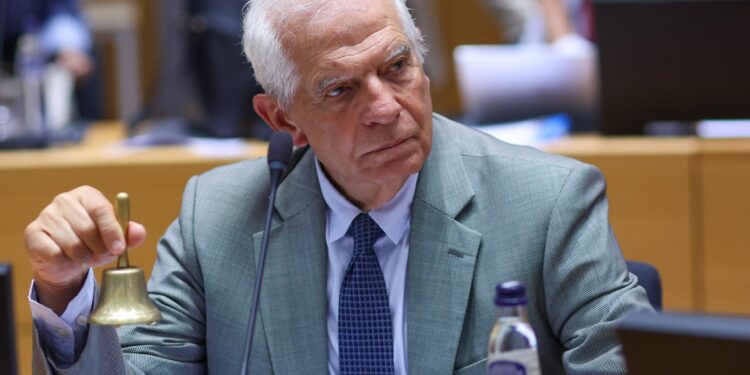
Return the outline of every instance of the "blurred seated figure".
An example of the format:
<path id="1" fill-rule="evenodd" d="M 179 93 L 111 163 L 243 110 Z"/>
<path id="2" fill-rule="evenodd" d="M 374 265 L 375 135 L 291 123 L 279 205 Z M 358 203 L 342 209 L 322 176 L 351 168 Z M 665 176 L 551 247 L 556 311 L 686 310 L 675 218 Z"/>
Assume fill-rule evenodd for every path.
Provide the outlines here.
<path id="1" fill-rule="evenodd" d="M 85 118 L 101 118 L 101 112 L 98 85 L 94 75 L 95 67 L 92 49 L 92 38 L 89 29 L 80 12 L 79 2 L 75 0 L 0 0 L 0 18 L 1 16 L 0 29 L 2 52 L 2 72 L 16 74 L 18 43 L 23 34 L 32 33 L 36 34 L 44 61 L 63 69 L 75 80 L 79 115 Z"/>
<path id="2" fill-rule="evenodd" d="M 577 132 L 594 130 L 597 114 L 597 81 L 596 48 L 585 36 L 591 35 L 592 24 L 587 0 L 483 0 L 486 5 L 493 10 L 503 30 L 503 36 L 512 44 L 492 46 L 460 46 L 453 52 L 466 122 L 477 124 L 508 122 L 561 113 L 565 113 L 570 120 L 572 130 Z"/>
<path id="3" fill-rule="evenodd" d="M 3 65 L 12 65 L 17 42 L 21 35 L 30 30 L 23 30 L 34 23 L 40 25 L 39 32 L 40 38 L 44 52 L 52 59 L 53 58 L 77 77 L 84 77 L 92 71 L 93 62 L 89 54 L 91 46 L 91 37 L 88 29 L 80 15 L 77 0 L 0 0 L 4 18 L 2 23 L 3 47 Z"/>
<path id="4" fill-rule="evenodd" d="M 92 39 L 89 28 L 82 18 L 77 0 L 0 0 L 0 98 L 0 149 L 19 148 L 35 148 L 77 142 L 82 138 L 84 129 L 82 119 L 101 119 L 101 90 L 92 49 Z"/>
<path id="5" fill-rule="evenodd" d="M 188 134 L 223 138 L 230 137 L 248 137 L 269 139 L 271 131 L 252 109 L 252 97 L 263 91 L 254 79 L 252 68 L 244 58 L 241 47 L 242 27 L 242 10 L 247 0 L 165 0 L 153 4 L 160 19 L 162 43 L 158 83 L 150 103 L 132 125 L 137 133 L 139 128 L 152 128 L 151 133 L 184 132 Z M 168 135 L 156 135 L 160 138 L 174 140 Z"/>

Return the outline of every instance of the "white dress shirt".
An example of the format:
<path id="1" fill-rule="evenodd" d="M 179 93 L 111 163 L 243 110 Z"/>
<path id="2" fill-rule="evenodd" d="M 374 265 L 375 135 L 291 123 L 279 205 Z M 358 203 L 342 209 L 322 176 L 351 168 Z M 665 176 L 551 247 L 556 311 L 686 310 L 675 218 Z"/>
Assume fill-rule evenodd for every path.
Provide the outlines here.
<path id="1" fill-rule="evenodd" d="M 391 201 L 379 208 L 368 213 L 386 234 L 376 241 L 373 247 L 382 271 L 388 293 L 393 329 L 393 342 L 395 374 L 407 374 L 407 322 L 405 293 L 407 260 L 408 260 L 411 210 L 418 174 L 414 174 L 409 177 L 404 185 Z M 356 216 L 363 212 L 347 200 L 329 181 L 316 158 L 316 169 L 322 193 L 327 206 L 326 215 L 326 240 L 328 248 L 328 277 L 327 281 L 328 315 L 327 323 L 328 331 L 328 350 L 329 372 L 336 375 L 339 369 L 338 350 L 338 309 L 340 288 L 353 253 L 353 237 L 347 235 L 347 230 Z"/>
<path id="2" fill-rule="evenodd" d="M 417 182 L 418 174 L 412 174 L 396 196 L 382 207 L 368 213 L 384 232 L 385 236 L 377 240 L 373 247 L 382 271 L 388 293 L 393 327 L 395 374 L 407 374 L 407 323 L 405 291 L 412 203 Z M 346 233 L 353 219 L 362 211 L 347 200 L 326 177 L 316 159 L 316 169 L 322 193 L 327 206 L 326 213 L 326 240 L 328 247 L 328 272 L 327 287 L 328 309 L 328 353 L 329 373 L 338 374 L 338 308 L 340 288 L 353 253 L 353 238 Z M 77 361 L 88 331 L 85 320 L 92 311 L 95 286 L 94 273 L 90 270 L 80 292 L 69 304 L 62 316 L 58 316 L 50 309 L 37 302 L 33 280 L 29 296 L 32 317 L 37 326 L 40 339 L 51 352 L 59 368 L 67 368 Z"/>
<path id="3" fill-rule="evenodd" d="M 62 316 L 59 316 L 49 308 L 37 302 L 34 280 L 32 282 L 29 294 L 29 300 L 32 317 L 36 325 L 40 341 L 51 353 L 58 367 L 63 369 L 72 366 L 80 355 L 88 331 L 87 318 L 92 309 L 94 298 L 95 283 L 94 272 L 89 269 L 84 285 L 79 293 L 68 305 Z"/>

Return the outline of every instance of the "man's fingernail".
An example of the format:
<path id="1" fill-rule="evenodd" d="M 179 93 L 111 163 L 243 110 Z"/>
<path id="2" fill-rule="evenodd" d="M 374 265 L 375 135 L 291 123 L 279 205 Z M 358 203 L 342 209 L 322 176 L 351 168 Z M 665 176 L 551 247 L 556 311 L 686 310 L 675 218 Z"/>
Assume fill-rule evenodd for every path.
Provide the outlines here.
<path id="1" fill-rule="evenodd" d="M 125 250 L 125 246 L 123 242 L 119 240 L 115 240 L 112 244 L 111 249 L 110 247 L 110 252 L 115 253 L 120 253 L 124 251 Z"/>

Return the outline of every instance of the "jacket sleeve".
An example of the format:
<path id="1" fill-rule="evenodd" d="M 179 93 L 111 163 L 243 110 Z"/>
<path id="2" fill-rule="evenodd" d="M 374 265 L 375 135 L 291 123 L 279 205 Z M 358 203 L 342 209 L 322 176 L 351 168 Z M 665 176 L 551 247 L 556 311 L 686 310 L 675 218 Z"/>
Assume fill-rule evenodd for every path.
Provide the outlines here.
<path id="1" fill-rule="evenodd" d="M 196 178 L 192 177 L 185 191 L 180 218 L 171 224 L 158 244 L 158 257 L 148 284 L 149 296 L 164 317 L 161 321 L 153 325 L 137 325 L 120 327 L 119 333 L 112 327 L 90 325 L 85 347 L 78 361 L 65 371 L 57 368 L 52 357 L 39 344 L 34 331 L 33 366 L 34 374 L 112 374 L 174 373 L 182 375 L 206 373 L 205 326 L 205 314 L 202 275 L 195 251 L 192 230 L 194 197 Z"/>
<path id="2" fill-rule="evenodd" d="M 626 265 L 615 237 L 609 225 L 605 183 L 600 171 L 589 165 L 581 164 L 570 172 L 556 200 L 549 223 L 543 267 L 544 283 L 549 324 L 563 346 L 563 363 L 568 374 L 614 374 L 625 373 L 625 363 L 615 330 L 615 322 L 628 312 L 636 310 L 653 310 L 648 301 L 644 289 L 638 285 L 635 277 L 627 271 Z"/>

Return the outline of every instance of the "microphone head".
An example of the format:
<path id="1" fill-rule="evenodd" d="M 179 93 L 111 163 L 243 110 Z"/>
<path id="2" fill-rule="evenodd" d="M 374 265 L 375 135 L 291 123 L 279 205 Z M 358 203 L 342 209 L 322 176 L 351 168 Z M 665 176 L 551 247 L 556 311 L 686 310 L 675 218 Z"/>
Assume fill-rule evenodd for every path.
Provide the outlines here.
<path id="1" fill-rule="evenodd" d="M 270 170 L 284 170 L 286 167 L 291 157 L 293 148 L 291 136 L 285 132 L 276 132 L 271 135 L 268 150 L 268 155 L 267 157 Z"/>

